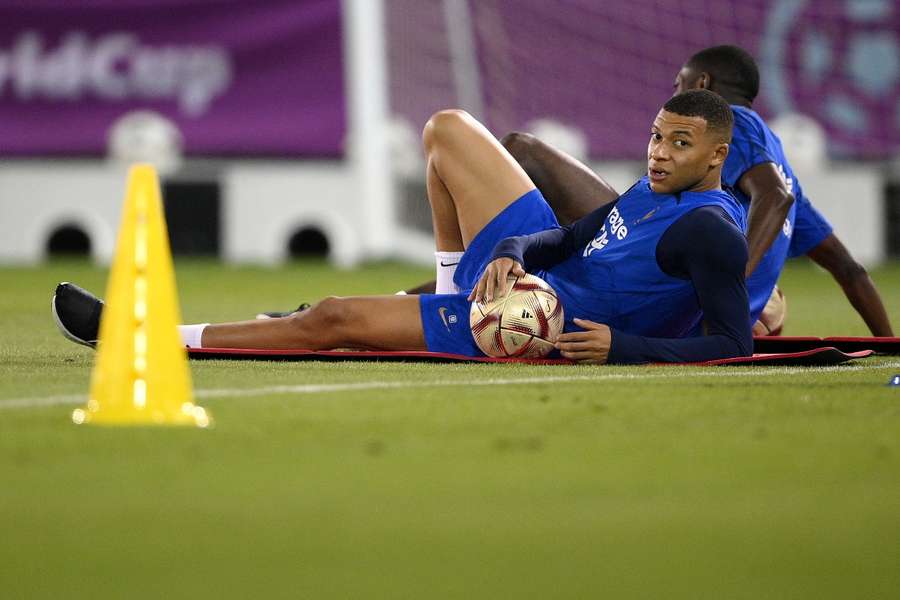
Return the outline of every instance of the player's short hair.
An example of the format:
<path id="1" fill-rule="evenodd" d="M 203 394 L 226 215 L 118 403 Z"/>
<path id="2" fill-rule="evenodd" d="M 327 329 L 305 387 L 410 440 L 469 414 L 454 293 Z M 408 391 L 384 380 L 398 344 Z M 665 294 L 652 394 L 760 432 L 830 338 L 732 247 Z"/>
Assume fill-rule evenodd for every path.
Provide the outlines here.
<path id="1" fill-rule="evenodd" d="M 729 91 L 752 103 L 758 94 L 760 82 L 759 71 L 755 60 L 748 52 L 738 46 L 730 45 L 721 45 L 704 49 L 693 55 L 688 61 L 686 65 L 698 71 L 709 73 L 713 77 L 714 86 L 724 91 Z"/>
<path id="2" fill-rule="evenodd" d="M 708 90 L 690 90 L 670 98 L 663 107 L 665 111 L 683 116 L 696 116 L 701 117 L 706 121 L 708 130 L 717 132 L 725 142 L 730 142 L 734 119 L 731 108 L 725 99 L 717 94 Z"/>

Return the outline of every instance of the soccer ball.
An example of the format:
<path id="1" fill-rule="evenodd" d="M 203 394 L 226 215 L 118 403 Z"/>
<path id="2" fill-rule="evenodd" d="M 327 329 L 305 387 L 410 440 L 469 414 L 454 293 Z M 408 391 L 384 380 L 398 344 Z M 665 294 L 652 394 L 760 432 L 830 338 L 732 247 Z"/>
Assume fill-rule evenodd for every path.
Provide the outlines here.
<path id="1" fill-rule="evenodd" d="M 521 278 L 509 274 L 507 295 L 488 302 L 473 302 L 470 311 L 470 324 L 474 340 L 483 353 L 492 357 L 541 357 L 553 350 L 553 345 L 562 330 L 564 321 L 563 308 L 555 292 L 545 281 L 535 275 L 527 274 Z"/>

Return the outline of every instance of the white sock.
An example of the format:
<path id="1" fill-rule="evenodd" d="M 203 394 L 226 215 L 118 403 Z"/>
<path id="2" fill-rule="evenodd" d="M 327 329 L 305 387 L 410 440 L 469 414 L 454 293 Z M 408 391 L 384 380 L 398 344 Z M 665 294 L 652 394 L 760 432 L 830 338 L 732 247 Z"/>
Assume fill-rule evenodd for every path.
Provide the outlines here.
<path id="1" fill-rule="evenodd" d="M 189 348 L 202 348 L 201 340 L 203 331 L 210 323 L 205 323 L 203 324 L 179 325 L 178 328 L 179 333 L 185 346 Z"/>
<path id="2" fill-rule="evenodd" d="M 440 294 L 452 294 L 459 293 L 460 290 L 453 280 L 454 275 L 461 258 L 464 253 L 460 252 L 435 251 L 436 269 L 436 288 L 435 293 Z"/>

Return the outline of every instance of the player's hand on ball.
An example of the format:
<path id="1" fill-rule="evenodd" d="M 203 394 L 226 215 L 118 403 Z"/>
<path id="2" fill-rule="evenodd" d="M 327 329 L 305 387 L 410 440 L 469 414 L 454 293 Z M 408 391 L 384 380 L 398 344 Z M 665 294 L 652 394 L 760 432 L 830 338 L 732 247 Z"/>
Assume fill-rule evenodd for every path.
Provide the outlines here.
<path id="1" fill-rule="evenodd" d="M 609 326 L 586 320 L 575 318 L 574 323 L 585 330 L 583 331 L 564 333 L 560 335 L 555 345 L 563 357 L 580 363 L 591 364 L 603 364 L 607 362 L 611 341 L 611 335 Z"/>
<path id="2" fill-rule="evenodd" d="M 468 300 L 480 302 L 490 302 L 496 297 L 503 297 L 507 292 L 508 283 L 507 279 L 510 274 L 520 277 L 524 276 L 525 272 L 521 264 L 510 258 L 503 257 L 495 260 L 488 264 L 479 280 L 477 285 L 470 294 Z"/>

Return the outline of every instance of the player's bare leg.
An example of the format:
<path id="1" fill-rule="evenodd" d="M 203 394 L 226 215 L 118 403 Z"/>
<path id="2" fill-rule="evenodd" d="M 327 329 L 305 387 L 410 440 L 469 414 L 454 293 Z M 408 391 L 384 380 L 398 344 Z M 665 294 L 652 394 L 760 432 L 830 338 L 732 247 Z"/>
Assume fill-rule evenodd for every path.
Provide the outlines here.
<path id="1" fill-rule="evenodd" d="M 432 160 L 429 158 L 426 169 L 426 184 L 427 194 L 431 207 L 434 237 L 436 250 L 446 252 L 463 252 L 465 248 L 459 226 L 456 211 L 456 207 L 450 194 L 445 185 L 437 173 Z"/>
<path id="2" fill-rule="evenodd" d="M 186 346 L 193 347 L 280 349 L 302 348 L 309 349 L 359 348 L 387 350 L 426 350 L 418 296 L 371 296 L 343 298 L 330 297 L 307 309 L 282 318 L 215 324 L 179 325 L 179 331 Z M 54 319 L 64 336 L 74 342 L 96 348 L 104 303 L 88 291 L 68 282 L 57 285 L 52 302 Z"/>
<path id="3" fill-rule="evenodd" d="M 450 249 L 459 250 L 459 240 L 465 248 L 483 227 L 515 200 L 536 187 L 522 168 L 485 127 L 471 116 L 461 110 L 447 110 L 435 113 L 426 125 L 423 134 L 423 142 L 428 160 L 429 200 L 432 205 L 438 250 Z M 459 236 L 454 239 L 453 233 L 458 230 Z"/>
<path id="4" fill-rule="evenodd" d="M 355 348 L 385 350 L 426 350 L 418 296 L 403 296 L 335 297 L 327 298 L 308 309 L 283 318 L 208 325 L 202 332 L 202 347 L 227 348 L 287 349 L 295 348 L 312 349 Z"/>

